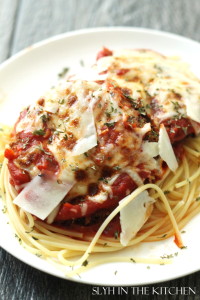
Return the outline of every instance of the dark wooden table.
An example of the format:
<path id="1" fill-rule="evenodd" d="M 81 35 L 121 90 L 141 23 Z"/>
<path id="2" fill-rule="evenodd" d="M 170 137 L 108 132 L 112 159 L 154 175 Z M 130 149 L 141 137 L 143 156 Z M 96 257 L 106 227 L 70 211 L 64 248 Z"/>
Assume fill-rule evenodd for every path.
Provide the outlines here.
<path id="1" fill-rule="evenodd" d="M 57 34 L 82 28 L 106 26 L 130 26 L 152 28 L 176 33 L 196 40 L 200 42 L 200 0 L 103 0 L 0 0 L 0 62 L 5 60 L 20 50 L 36 42 Z M 10 255 L 0 248 L 0 300 L 5 300 L 18 299 L 23 300 L 28 299 L 38 300 L 77 299 L 122 299 L 122 297 L 116 291 L 115 296 L 106 295 L 102 296 L 92 295 L 92 286 L 74 283 L 51 276 L 34 269 L 26 265 Z M 147 296 L 141 295 L 133 296 L 130 291 L 124 299 L 141 299 L 149 297 L 153 299 L 200 299 L 200 271 L 191 275 L 175 280 L 153 285 L 154 288 L 159 287 L 185 287 L 196 288 L 196 295 L 181 295 L 181 291 L 176 295 L 167 294 Z"/>

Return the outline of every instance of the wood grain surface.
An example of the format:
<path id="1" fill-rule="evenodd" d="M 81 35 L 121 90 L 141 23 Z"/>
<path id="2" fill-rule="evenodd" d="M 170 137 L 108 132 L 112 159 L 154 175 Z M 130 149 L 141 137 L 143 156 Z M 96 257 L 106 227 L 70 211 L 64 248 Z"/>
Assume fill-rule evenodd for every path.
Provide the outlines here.
<path id="1" fill-rule="evenodd" d="M 0 63 L 20 50 L 36 42 L 57 34 L 82 28 L 106 26 L 130 26 L 151 28 L 173 32 L 200 41 L 200 0 L 104 0 L 0 0 Z M 92 295 L 92 286 L 89 285 L 79 284 L 57 278 L 46 274 L 26 265 L 10 255 L 0 248 L 0 300 L 32 300 L 87 299 L 147 299 L 150 297 L 141 295 L 135 296 L 129 294 L 123 297 L 119 295 L 111 296 L 106 295 L 102 296 L 96 296 Z M 160 295 L 151 296 L 150 299 L 200 299 L 200 271 L 191 275 L 176 280 L 152 285 L 155 287 L 187 287 L 196 288 L 196 295 Z"/>

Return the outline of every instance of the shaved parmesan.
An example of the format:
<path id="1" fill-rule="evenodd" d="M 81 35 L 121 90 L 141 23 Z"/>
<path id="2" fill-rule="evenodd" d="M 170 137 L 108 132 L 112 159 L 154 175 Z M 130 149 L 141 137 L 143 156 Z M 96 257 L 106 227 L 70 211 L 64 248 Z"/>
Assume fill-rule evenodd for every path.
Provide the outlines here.
<path id="1" fill-rule="evenodd" d="M 31 182 L 29 182 L 19 195 L 15 198 L 14 203 L 20 207 L 24 210 L 34 215 L 43 220 L 52 212 L 63 199 L 75 183 L 73 182 L 58 183 L 56 180 L 47 178 L 45 176 L 39 177 L 41 176 L 35 176 Z"/>
<path id="2" fill-rule="evenodd" d="M 152 142 L 144 141 L 142 147 L 144 153 L 150 155 L 148 156 L 152 158 L 157 156 L 158 155 L 159 155 L 158 143 L 156 142 Z"/>
<path id="3" fill-rule="evenodd" d="M 53 223 L 54 220 L 58 213 L 60 208 L 60 204 L 58 204 L 52 211 L 48 216 L 46 222 L 49 224 Z"/>
<path id="4" fill-rule="evenodd" d="M 198 92 L 196 95 L 194 93 L 192 96 L 188 97 L 185 98 L 186 110 L 188 118 L 189 117 L 193 120 L 197 122 L 200 122 L 200 100 Z M 196 91 L 199 92 L 199 91 L 200 90 Z"/>
<path id="5" fill-rule="evenodd" d="M 131 239 L 135 236 L 140 229 L 147 220 L 151 212 L 152 208 L 152 204 L 155 200 L 149 196 L 147 191 L 144 191 L 136 197 L 127 205 L 123 208 L 121 209 L 120 214 L 120 221 L 121 227 L 120 242 L 123 246 L 127 246 L 127 245 Z M 125 198 L 118 203 L 120 204 L 124 202 L 125 202 L 128 197 L 132 197 L 130 195 Z"/>
<path id="6" fill-rule="evenodd" d="M 159 139 L 158 143 L 159 153 L 160 157 L 166 162 L 168 166 L 174 173 L 178 166 L 178 163 L 172 147 L 168 134 L 164 125 L 162 123 L 159 132 Z"/>
<path id="7" fill-rule="evenodd" d="M 95 126 L 93 113 L 91 108 L 89 108 L 82 114 L 81 119 L 80 131 L 82 131 L 81 137 L 77 142 L 72 151 L 72 155 L 74 156 L 82 154 L 86 152 L 97 145 L 97 139 L 96 128 Z"/>

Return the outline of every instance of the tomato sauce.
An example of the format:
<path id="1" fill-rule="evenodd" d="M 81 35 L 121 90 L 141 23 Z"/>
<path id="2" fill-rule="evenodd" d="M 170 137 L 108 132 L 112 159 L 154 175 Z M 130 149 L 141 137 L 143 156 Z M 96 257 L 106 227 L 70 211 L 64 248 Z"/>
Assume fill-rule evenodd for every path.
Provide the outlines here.
<path id="1" fill-rule="evenodd" d="M 59 169 L 59 165 L 50 151 L 46 147 L 50 132 L 47 130 L 42 136 L 36 135 L 31 132 L 21 132 L 16 134 L 16 142 L 10 144 L 10 148 L 5 149 L 4 155 L 8 160 L 8 167 L 11 177 L 11 181 L 10 181 L 12 185 L 21 185 L 30 181 L 31 177 L 29 173 L 23 168 L 27 169 L 30 165 L 34 164 L 42 173 L 46 173 L 50 174 L 51 173 L 56 174 Z M 35 151 L 29 153 L 30 147 L 34 147 Z M 20 118 L 24 117 L 26 113 L 21 113 Z"/>
<path id="2" fill-rule="evenodd" d="M 112 189 L 112 199 L 110 196 L 108 199 L 101 203 L 94 202 L 88 199 L 84 200 L 86 201 L 81 201 L 77 204 L 72 204 L 68 202 L 64 203 L 61 207 L 55 219 L 55 221 L 64 221 L 72 219 L 76 219 L 93 214 L 101 209 L 107 209 L 112 207 L 113 208 L 117 206 L 120 200 L 121 200 L 128 194 L 137 188 L 137 186 L 130 176 L 125 173 L 123 173 L 119 175 L 119 176 L 114 182 L 111 187 Z"/>
<path id="3" fill-rule="evenodd" d="M 58 228 L 66 229 L 66 228 L 71 231 L 83 233 L 83 238 L 85 234 L 88 238 L 88 236 L 94 236 L 102 224 L 105 219 L 106 218 L 102 218 L 102 220 L 94 224 L 85 226 L 83 225 L 76 224 L 66 225 L 66 226 L 62 224 L 62 225 L 55 224 L 55 226 L 60 227 Z M 102 236 L 111 237 L 112 238 L 118 239 L 121 231 L 121 228 L 119 216 L 118 215 L 111 220 L 111 221 L 106 227 L 102 233 Z"/>
<path id="4" fill-rule="evenodd" d="M 129 72 L 130 70 L 131 69 L 127 69 L 123 68 L 125 69 L 120 69 L 116 71 L 116 73 L 118 76 L 122 76 Z"/>
<path id="5" fill-rule="evenodd" d="M 20 185 L 29 182 L 31 178 L 28 172 L 19 168 L 14 164 L 13 160 L 10 160 L 8 163 L 8 168 L 11 175 L 12 181 L 11 179 L 11 184 L 16 185 Z"/>
<path id="6" fill-rule="evenodd" d="M 96 60 L 98 60 L 103 57 L 108 56 L 112 56 L 113 54 L 114 53 L 110 50 L 104 47 L 101 51 L 99 51 L 97 55 Z"/>
<path id="7" fill-rule="evenodd" d="M 175 120 L 170 119 L 163 122 L 164 126 L 165 126 L 169 136 L 171 143 L 177 142 L 182 140 L 187 136 L 194 133 L 194 129 L 189 120 L 190 119 L 182 118 L 181 119 Z"/>

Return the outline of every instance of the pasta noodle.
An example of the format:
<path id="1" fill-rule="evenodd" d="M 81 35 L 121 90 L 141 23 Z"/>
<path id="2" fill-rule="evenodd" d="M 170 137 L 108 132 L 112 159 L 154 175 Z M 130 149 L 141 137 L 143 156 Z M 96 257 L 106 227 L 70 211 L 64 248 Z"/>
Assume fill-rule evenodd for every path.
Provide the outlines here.
<path id="1" fill-rule="evenodd" d="M 156 200 L 153 211 L 149 219 L 134 238 L 130 241 L 128 247 L 143 242 L 160 241 L 175 235 L 179 242 L 179 246 L 183 247 L 180 235 L 180 231 L 196 214 L 200 212 L 199 197 L 199 185 L 200 141 L 200 137 L 188 138 L 185 144 L 185 156 L 176 173 L 176 177 L 172 172 L 167 172 L 166 176 L 155 184 L 146 184 L 136 189 L 132 194 L 127 197 L 126 201 L 118 206 L 107 218 L 103 223 L 97 232 L 94 237 L 86 237 L 81 233 L 62 229 L 45 223 L 36 219 L 30 214 L 13 204 L 13 200 L 18 194 L 9 182 L 9 175 L 5 159 L 2 167 L 0 183 L 1 185 L 1 192 L 6 206 L 10 221 L 22 245 L 29 251 L 48 260 L 57 265 L 75 267 L 79 268 L 66 273 L 69 276 L 74 275 L 100 263 L 104 262 L 119 261 L 130 261 L 131 257 L 103 257 L 103 259 L 94 261 L 88 263 L 88 257 L 92 253 L 107 253 L 119 251 L 124 248 L 116 238 L 101 237 L 101 234 L 107 225 L 117 213 L 135 197 L 144 190 L 149 189 L 151 195 Z M 171 260 L 156 259 L 134 258 L 135 262 L 162 263 L 169 263 Z M 80 257 L 74 261 L 69 258 L 76 258 Z M 88 264 L 86 268 L 85 261 Z"/>

